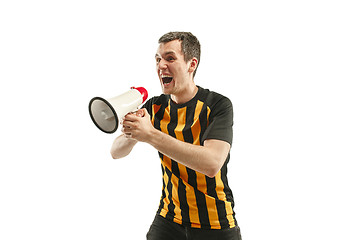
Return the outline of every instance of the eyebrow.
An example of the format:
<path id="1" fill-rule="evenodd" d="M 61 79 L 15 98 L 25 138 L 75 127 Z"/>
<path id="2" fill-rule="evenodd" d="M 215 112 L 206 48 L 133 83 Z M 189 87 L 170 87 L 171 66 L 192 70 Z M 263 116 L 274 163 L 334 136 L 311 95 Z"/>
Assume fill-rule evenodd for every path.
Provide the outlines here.
<path id="1" fill-rule="evenodd" d="M 169 52 L 165 52 L 164 56 L 165 54 L 165 56 L 171 54 L 176 54 L 176 52 L 174 51 L 167 51 Z M 157 57 L 161 57 L 161 55 L 157 53 L 155 55 L 155 59 Z"/>

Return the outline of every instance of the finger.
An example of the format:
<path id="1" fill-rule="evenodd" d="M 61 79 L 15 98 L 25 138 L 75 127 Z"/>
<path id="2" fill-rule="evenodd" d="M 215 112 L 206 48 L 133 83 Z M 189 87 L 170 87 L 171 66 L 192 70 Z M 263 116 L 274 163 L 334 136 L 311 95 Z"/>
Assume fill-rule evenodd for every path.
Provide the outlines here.
<path id="1" fill-rule="evenodd" d="M 137 122 L 134 122 L 126 120 L 123 122 L 123 127 L 130 128 L 136 128 L 138 126 Z"/>
<path id="2" fill-rule="evenodd" d="M 144 109 L 138 109 L 140 110 L 136 111 L 136 116 L 141 117 L 142 117 L 146 114 L 145 113 Z"/>
<path id="3" fill-rule="evenodd" d="M 137 119 L 137 115 L 134 113 L 128 113 L 128 114 L 124 116 L 124 120 L 131 121 L 135 121 Z"/>
<path id="4" fill-rule="evenodd" d="M 149 115 L 149 114 L 146 108 L 142 108 L 143 112 L 143 117 L 148 117 Z"/>
<path id="5" fill-rule="evenodd" d="M 131 127 L 126 126 L 122 126 L 124 127 L 121 129 L 122 132 L 127 134 L 131 132 Z"/>
<path id="6" fill-rule="evenodd" d="M 125 127 L 122 127 L 121 132 L 125 134 L 126 135 L 130 134 L 131 132 L 131 128 L 127 127 L 123 126 Z"/>

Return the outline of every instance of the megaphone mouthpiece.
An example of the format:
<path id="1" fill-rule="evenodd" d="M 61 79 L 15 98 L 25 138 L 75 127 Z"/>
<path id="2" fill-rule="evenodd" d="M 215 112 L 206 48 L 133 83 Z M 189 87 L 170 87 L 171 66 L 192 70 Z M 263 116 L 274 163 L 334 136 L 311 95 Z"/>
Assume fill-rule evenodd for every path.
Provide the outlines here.
<path id="1" fill-rule="evenodd" d="M 148 94 L 148 93 L 146 89 L 142 87 L 131 87 L 131 89 L 135 89 L 139 91 L 143 97 L 143 102 L 145 102 L 146 98 L 147 100 Z"/>

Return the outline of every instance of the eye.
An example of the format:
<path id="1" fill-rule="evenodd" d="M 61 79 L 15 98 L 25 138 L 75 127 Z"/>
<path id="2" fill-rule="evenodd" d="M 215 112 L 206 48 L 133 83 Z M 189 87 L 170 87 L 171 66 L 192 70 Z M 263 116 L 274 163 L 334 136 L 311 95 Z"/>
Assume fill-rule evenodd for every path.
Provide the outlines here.
<path id="1" fill-rule="evenodd" d="M 175 60 L 175 58 L 171 56 L 169 56 L 166 60 L 171 62 Z"/>

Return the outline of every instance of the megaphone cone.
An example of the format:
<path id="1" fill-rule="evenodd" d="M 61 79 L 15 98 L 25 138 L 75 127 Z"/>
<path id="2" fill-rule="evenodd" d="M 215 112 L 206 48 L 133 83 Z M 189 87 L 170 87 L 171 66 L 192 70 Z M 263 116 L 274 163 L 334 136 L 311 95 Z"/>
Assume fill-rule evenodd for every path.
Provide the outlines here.
<path id="1" fill-rule="evenodd" d="M 106 100 L 106 99 L 100 97 L 96 97 L 92 98 L 89 104 L 89 110 L 90 116 L 95 125 L 102 131 L 106 133 L 114 133 L 117 129 L 119 125 L 119 120 L 127 114 L 127 113 L 135 111 L 147 98 L 148 94 L 146 89 L 142 87 L 137 88 L 133 87 L 130 90 L 120 95 Z"/>

